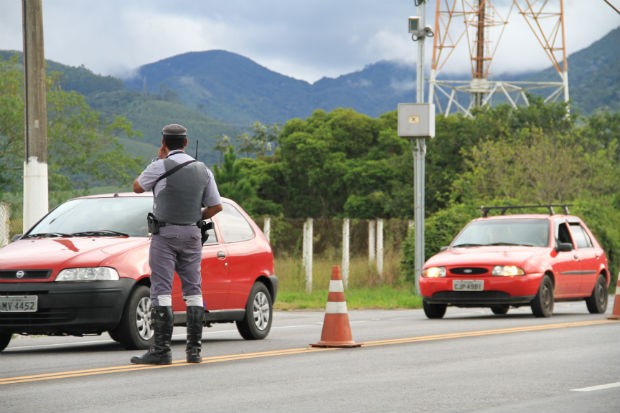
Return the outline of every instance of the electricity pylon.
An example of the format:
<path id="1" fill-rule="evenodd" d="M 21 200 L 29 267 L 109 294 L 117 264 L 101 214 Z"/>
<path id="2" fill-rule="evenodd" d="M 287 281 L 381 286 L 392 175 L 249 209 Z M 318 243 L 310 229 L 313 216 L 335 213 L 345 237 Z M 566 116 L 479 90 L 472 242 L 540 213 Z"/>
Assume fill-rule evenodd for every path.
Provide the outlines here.
<path id="1" fill-rule="evenodd" d="M 566 56 L 563 0 L 516 0 L 508 1 L 476 0 L 436 0 L 433 53 L 429 83 L 429 102 L 435 103 L 438 111 L 446 115 L 452 112 L 462 112 L 471 117 L 471 109 L 498 101 L 508 103 L 514 107 L 529 104 L 527 94 L 535 91 L 544 97 L 545 102 L 563 101 L 568 102 L 569 98 L 567 56 Z M 523 18 L 530 32 L 531 37 L 525 38 L 528 33 L 524 33 L 524 42 L 531 42 L 535 39 L 542 48 L 558 76 L 556 80 L 544 81 L 510 81 L 490 78 L 493 60 L 499 47 L 502 36 L 511 19 Z M 462 55 L 462 47 L 467 48 L 471 70 L 471 80 L 456 80 L 442 79 L 442 71 Z M 501 3 L 501 8 L 494 5 Z"/>

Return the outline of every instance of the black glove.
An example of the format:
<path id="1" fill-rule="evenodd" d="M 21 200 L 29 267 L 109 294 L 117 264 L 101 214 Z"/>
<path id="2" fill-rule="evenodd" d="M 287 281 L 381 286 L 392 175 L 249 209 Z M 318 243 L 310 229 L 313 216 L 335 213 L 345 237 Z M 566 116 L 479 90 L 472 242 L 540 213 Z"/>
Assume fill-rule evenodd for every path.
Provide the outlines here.
<path id="1" fill-rule="evenodd" d="M 201 241 L 203 245 L 208 239 L 209 233 L 208 235 L 207 231 L 213 228 L 213 222 L 209 221 L 209 222 L 202 220 L 198 222 L 198 225 L 201 231 Z"/>

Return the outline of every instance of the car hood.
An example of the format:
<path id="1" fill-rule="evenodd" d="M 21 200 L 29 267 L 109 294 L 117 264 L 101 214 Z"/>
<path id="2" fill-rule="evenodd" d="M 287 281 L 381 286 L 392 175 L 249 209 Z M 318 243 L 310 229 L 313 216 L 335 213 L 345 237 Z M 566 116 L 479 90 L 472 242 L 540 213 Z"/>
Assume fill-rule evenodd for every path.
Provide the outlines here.
<path id="1" fill-rule="evenodd" d="M 148 244 L 148 238 L 134 237 L 58 237 L 56 238 L 35 238 L 18 240 L 0 249 L 0 269 L 33 269 L 37 268 L 56 269 L 92 266 L 104 266 L 116 256 L 127 253 L 138 248 L 146 248 Z"/>
<path id="2" fill-rule="evenodd" d="M 490 247 L 450 248 L 433 256 L 426 262 L 425 266 L 459 266 L 505 264 L 519 265 L 531 261 L 535 258 L 546 252 L 548 248 L 534 247 L 499 247 L 494 246 Z"/>

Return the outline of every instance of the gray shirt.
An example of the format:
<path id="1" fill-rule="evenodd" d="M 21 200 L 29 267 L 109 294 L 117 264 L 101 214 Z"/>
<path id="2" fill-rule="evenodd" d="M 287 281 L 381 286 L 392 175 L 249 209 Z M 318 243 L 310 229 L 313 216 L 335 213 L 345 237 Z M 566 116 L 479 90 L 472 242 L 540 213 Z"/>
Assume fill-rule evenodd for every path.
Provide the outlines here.
<path id="1" fill-rule="evenodd" d="M 166 172 L 163 159 L 158 159 L 147 166 L 138 178 L 138 182 L 145 191 L 151 191 L 157 179 Z M 208 176 L 208 180 L 203 194 L 202 205 L 206 207 L 221 204 L 221 198 L 212 172 L 209 168 L 205 167 Z M 173 150 L 168 155 L 168 159 L 172 160 L 178 164 L 193 160 L 191 156 L 180 150 Z M 157 197 L 164 188 L 166 188 L 168 178 L 163 178 L 158 182 L 154 189 L 154 209 L 157 209 Z"/>

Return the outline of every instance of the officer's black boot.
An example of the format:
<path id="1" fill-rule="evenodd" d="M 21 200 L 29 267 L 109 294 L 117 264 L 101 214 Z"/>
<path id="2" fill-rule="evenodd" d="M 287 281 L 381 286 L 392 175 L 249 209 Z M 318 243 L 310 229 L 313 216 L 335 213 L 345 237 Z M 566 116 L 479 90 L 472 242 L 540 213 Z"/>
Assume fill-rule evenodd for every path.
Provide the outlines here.
<path id="1" fill-rule="evenodd" d="M 199 306 L 187 306 L 187 335 L 186 358 L 187 363 L 199 363 L 202 361 L 201 352 L 201 345 L 203 326 L 204 308 Z"/>
<path id="2" fill-rule="evenodd" d="M 171 364 L 172 360 L 170 347 L 173 329 L 173 314 L 171 306 L 154 306 L 151 311 L 152 320 L 154 328 L 154 343 L 150 348 L 148 352 L 141 356 L 135 356 L 131 358 L 131 363 L 138 364 L 149 364 L 160 365 Z"/>

